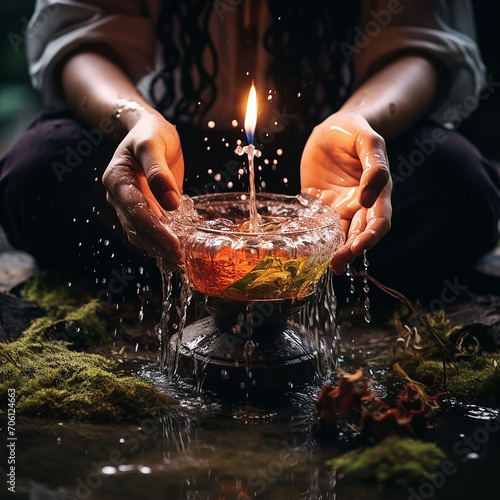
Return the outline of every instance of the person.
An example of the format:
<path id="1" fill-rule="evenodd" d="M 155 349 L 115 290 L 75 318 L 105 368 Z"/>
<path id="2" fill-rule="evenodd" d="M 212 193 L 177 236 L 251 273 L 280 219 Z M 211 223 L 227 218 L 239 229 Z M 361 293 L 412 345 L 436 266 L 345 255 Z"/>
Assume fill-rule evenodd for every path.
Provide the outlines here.
<path id="1" fill-rule="evenodd" d="M 339 210 L 347 239 L 330 264 L 338 275 L 367 249 L 371 273 L 383 282 L 412 296 L 438 293 L 449 283 L 462 290 L 458 276 L 497 243 L 500 207 L 497 172 L 472 144 L 449 126 L 458 125 L 457 109 L 469 99 L 477 99 L 488 82 L 475 39 L 470 2 L 382 0 L 351 2 L 315 0 L 311 2 L 190 1 L 38 0 L 28 31 L 28 55 L 31 79 L 43 98 L 45 110 L 0 162 L 0 222 L 13 245 L 34 255 L 40 266 L 70 268 L 91 277 L 112 296 L 140 279 L 156 279 L 155 257 L 174 267 L 183 258 L 176 238 L 161 220 L 178 207 L 180 195 L 249 188 L 233 149 L 237 139 L 243 139 L 241 127 L 249 84 L 254 81 L 260 95 L 256 145 L 264 151 L 259 166 L 259 188 L 293 194 L 300 191 L 315 196 Z"/>

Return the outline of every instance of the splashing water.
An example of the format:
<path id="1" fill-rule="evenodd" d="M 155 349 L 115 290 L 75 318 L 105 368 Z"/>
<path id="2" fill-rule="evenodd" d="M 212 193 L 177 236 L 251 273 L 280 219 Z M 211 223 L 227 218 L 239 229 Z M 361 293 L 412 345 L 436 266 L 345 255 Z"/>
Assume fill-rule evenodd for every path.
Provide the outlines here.
<path id="1" fill-rule="evenodd" d="M 370 304 L 369 291 L 370 289 L 367 276 L 368 270 L 369 262 L 366 255 L 366 249 L 363 252 L 363 258 L 364 274 L 363 281 L 363 290 L 365 294 L 364 303 L 364 309 L 365 311 L 364 318 L 367 324 L 371 322 Z"/>
<path id="2" fill-rule="evenodd" d="M 355 292 L 354 277 L 353 273 L 352 272 L 351 265 L 347 262 L 346 269 L 346 276 L 350 279 L 349 290 L 349 295 L 346 296 L 346 303 L 349 303 L 351 300 L 351 296 L 353 296 Z"/>
<path id="3" fill-rule="evenodd" d="M 316 299 L 310 301 L 300 313 L 298 313 L 297 322 L 305 326 L 312 334 L 314 338 L 316 350 L 317 369 L 317 375 L 321 378 L 327 377 L 335 371 L 336 361 L 338 357 L 338 346 L 341 339 L 340 334 L 340 330 L 336 323 L 337 301 L 334 289 L 334 272 L 329 268 L 318 282 L 316 292 Z"/>

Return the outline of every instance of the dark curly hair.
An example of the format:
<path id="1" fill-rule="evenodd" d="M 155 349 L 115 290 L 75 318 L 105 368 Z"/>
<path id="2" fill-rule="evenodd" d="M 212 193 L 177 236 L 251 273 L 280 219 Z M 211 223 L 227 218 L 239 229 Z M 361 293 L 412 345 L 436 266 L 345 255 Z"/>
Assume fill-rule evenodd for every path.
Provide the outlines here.
<path id="1" fill-rule="evenodd" d="M 264 46 L 273 58 L 267 71 L 284 103 L 293 102 L 296 110 L 298 105 L 305 116 L 318 121 L 337 109 L 346 97 L 352 82 L 352 72 L 339 47 L 342 40 L 350 44 L 354 26 L 359 17 L 359 2 L 339 0 L 311 0 L 307 2 L 296 0 L 268 0 L 268 8 L 273 21 L 265 33 Z M 217 55 L 208 31 L 209 18 L 213 8 L 213 2 L 205 0 L 188 0 L 184 1 L 164 0 L 157 28 L 157 35 L 163 46 L 164 67 L 151 81 L 150 96 L 157 109 L 165 112 L 175 101 L 174 118 L 202 116 L 210 109 L 218 96 L 215 82 L 218 66 Z M 177 67 L 181 67 L 180 96 L 174 84 L 173 74 Z M 301 98 L 297 100 L 297 93 L 301 93 Z"/>

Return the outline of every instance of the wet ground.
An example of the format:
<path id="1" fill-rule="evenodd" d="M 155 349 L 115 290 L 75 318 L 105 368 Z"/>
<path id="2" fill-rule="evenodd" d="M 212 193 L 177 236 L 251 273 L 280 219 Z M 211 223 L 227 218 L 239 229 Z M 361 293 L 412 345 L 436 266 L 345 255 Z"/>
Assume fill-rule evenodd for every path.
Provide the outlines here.
<path id="1" fill-rule="evenodd" d="M 135 373 L 178 399 L 180 403 L 180 412 L 161 411 L 135 424 L 101 425 L 89 423 L 18 417 L 16 423 L 16 493 L 7 492 L 4 481 L 0 486 L 0 498 L 29 499 L 169 500 L 237 500 L 249 499 L 290 500 L 411 499 L 430 498 L 443 499 L 498 499 L 498 472 L 500 465 L 500 429 L 498 409 L 462 405 L 452 400 L 445 403 L 426 439 L 433 441 L 447 454 L 446 467 L 436 471 L 435 476 L 408 488 L 384 487 L 372 483 L 356 482 L 344 478 L 325 464 L 327 460 L 353 449 L 359 444 L 348 425 L 343 426 L 340 440 L 332 445 L 317 439 L 315 429 L 317 417 L 313 404 L 322 383 L 291 391 L 267 400 L 225 398 L 205 392 L 198 394 L 190 387 L 169 381 L 159 370 L 152 354 L 138 351 L 139 360 L 122 367 L 128 372 Z M 369 325 L 361 321 L 343 326 L 340 348 L 340 366 L 363 365 L 365 359 L 390 346 L 395 340 L 394 328 Z M 450 316 L 458 322 L 473 316 L 479 319 L 491 318 L 500 302 L 485 301 L 478 303 L 471 300 L 451 307 Z M 2 421 L 2 468 L 6 464 L 5 425 Z M 370 375 L 379 382 L 382 393 L 386 390 L 382 373 L 371 371 Z"/>
<path id="2" fill-rule="evenodd" d="M 138 425 L 97 425 L 86 423 L 19 418 L 16 430 L 17 494 L 0 493 L 0 498 L 52 499 L 87 498 L 108 500 L 143 499 L 221 500 L 258 498 L 274 500 L 290 499 L 391 499 L 420 498 L 457 499 L 474 498 L 489 499 L 498 498 L 498 468 L 500 464 L 500 432 L 490 424 L 499 415 L 496 410 L 471 406 L 465 407 L 450 402 L 441 410 L 431 438 L 447 453 L 449 463 L 444 472 L 438 470 L 435 479 L 416 484 L 411 489 L 385 488 L 372 484 L 352 482 L 340 477 L 325 464 L 326 460 L 352 448 L 353 438 L 348 429 L 337 445 L 327 446 L 316 441 L 312 430 L 315 422 L 314 398 L 319 387 L 311 386 L 270 401 L 228 401 L 209 394 L 197 395 L 178 386 L 172 387 L 153 365 L 135 366 L 134 371 L 169 392 L 174 391 L 181 402 L 182 411 L 178 414 L 160 413 L 144 420 Z M 346 346 L 354 346 L 344 349 L 344 356 L 360 355 L 386 340 L 386 331 L 374 332 L 370 342 L 359 342 L 359 330 L 343 337 Z"/>
<path id="3" fill-rule="evenodd" d="M 78 499 L 115 500 L 235 500 L 254 499 L 285 500 L 440 499 L 498 499 L 498 471 L 500 467 L 500 413 L 498 409 L 464 405 L 452 400 L 446 401 L 425 438 L 436 443 L 447 454 L 446 467 L 436 471 L 434 477 L 407 488 L 381 486 L 376 484 L 349 480 L 326 465 L 327 460 L 356 448 L 359 442 L 348 425 L 343 426 L 340 440 L 332 445 L 316 438 L 317 416 L 314 403 L 323 381 L 268 399 L 224 398 L 207 392 L 197 393 L 189 386 L 167 380 L 155 361 L 156 354 L 139 349 L 137 359 L 122 367 L 125 371 L 137 374 L 167 393 L 174 394 L 180 403 L 180 412 L 161 411 L 137 423 L 107 425 L 22 417 L 16 418 L 16 493 L 7 492 L 5 480 L 0 486 L 0 498 L 54 500 Z M 363 365 L 365 360 L 393 344 L 396 334 L 394 327 L 368 325 L 361 319 L 342 323 L 339 366 Z M 500 297 L 472 296 L 448 307 L 448 316 L 456 323 L 497 321 L 500 317 Z M 11 251 L 6 242 L 0 240 L 0 286 L 6 290 L 27 278 L 35 269 L 32 259 L 25 254 Z M 6 447 L 6 421 L 1 421 L 0 472 L 4 473 L 9 451 Z M 382 394 L 388 390 L 382 373 L 368 370 Z M 153 324 L 156 318 L 145 318 Z"/>

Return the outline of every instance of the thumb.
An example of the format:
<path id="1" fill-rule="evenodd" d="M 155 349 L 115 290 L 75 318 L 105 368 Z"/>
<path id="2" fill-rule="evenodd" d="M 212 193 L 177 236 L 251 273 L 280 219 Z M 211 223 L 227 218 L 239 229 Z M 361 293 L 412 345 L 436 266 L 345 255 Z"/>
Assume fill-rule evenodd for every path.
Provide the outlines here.
<path id="1" fill-rule="evenodd" d="M 167 164 L 167 157 L 170 156 L 164 141 L 160 140 L 152 142 L 148 141 L 148 147 L 140 147 L 140 161 L 149 187 L 152 193 L 162 208 L 169 211 L 174 210 L 179 206 L 181 192 L 174 175 L 169 165 L 183 164 L 182 152 L 180 145 L 176 148 L 176 152 L 172 159 Z"/>
<path id="2" fill-rule="evenodd" d="M 368 208 L 373 205 L 390 180 L 390 174 L 384 138 L 374 132 L 370 134 L 366 134 L 362 137 L 358 137 L 356 144 L 356 148 L 363 170 L 360 180 L 359 202 L 363 207 Z"/>

